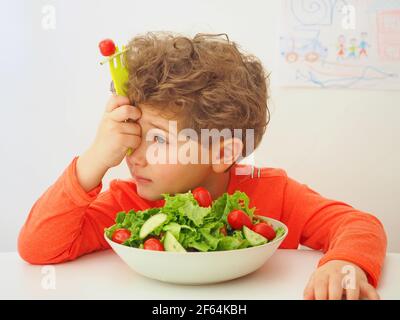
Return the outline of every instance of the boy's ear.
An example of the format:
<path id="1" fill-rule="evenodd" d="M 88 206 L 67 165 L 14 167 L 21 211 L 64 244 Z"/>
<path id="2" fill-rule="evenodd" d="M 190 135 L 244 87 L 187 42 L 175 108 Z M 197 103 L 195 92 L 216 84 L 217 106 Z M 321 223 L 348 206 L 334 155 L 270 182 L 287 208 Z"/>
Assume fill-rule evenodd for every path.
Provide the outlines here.
<path id="1" fill-rule="evenodd" d="M 227 139 L 220 143 L 219 152 L 216 152 L 216 157 L 212 157 L 212 167 L 214 172 L 219 173 L 225 172 L 231 165 L 239 159 L 242 154 L 243 148 L 243 144 L 242 140 L 235 137 Z"/>

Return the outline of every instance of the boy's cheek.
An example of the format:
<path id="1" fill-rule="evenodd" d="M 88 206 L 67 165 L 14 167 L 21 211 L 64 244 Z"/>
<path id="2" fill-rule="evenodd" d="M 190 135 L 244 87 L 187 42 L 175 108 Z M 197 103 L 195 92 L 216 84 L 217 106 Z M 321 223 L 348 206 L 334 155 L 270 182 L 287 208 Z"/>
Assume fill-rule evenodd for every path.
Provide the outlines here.
<path id="1" fill-rule="evenodd" d="M 189 172 L 181 169 L 179 164 L 174 165 L 167 165 L 163 166 L 157 170 L 157 175 L 156 180 L 157 188 L 160 189 L 165 190 L 170 193 L 177 192 L 186 184 L 186 180 Z"/>
<path id="2" fill-rule="evenodd" d="M 196 180 L 196 169 L 194 166 L 181 164 L 172 164 L 168 165 L 163 165 L 154 169 L 154 179 L 157 189 L 165 193 L 188 192 L 186 191 L 192 188 L 193 184 Z"/>

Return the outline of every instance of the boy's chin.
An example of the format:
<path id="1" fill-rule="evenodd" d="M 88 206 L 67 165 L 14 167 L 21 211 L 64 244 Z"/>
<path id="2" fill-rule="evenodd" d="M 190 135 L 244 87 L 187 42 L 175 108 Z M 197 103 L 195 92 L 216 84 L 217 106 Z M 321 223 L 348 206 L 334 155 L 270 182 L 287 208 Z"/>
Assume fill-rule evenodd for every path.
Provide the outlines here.
<path id="1" fill-rule="evenodd" d="M 137 194 L 142 198 L 149 201 L 155 201 L 163 199 L 163 196 L 159 193 L 152 192 L 152 190 L 143 190 L 142 188 L 138 187 L 137 188 Z"/>

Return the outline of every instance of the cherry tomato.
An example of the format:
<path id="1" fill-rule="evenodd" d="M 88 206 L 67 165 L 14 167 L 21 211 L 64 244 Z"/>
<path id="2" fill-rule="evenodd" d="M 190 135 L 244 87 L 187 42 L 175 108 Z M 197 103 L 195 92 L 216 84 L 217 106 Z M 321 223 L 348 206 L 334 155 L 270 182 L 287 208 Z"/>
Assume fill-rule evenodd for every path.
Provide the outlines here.
<path id="1" fill-rule="evenodd" d="M 276 235 L 275 231 L 274 230 L 271 226 L 264 222 L 261 222 L 254 225 L 252 230 L 257 233 L 263 236 L 269 240 L 270 241 L 274 239 Z"/>
<path id="2" fill-rule="evenodd" d="M 271 223 L 268 221 L 264 220 L 260 220 L 256 219 L 257 220 L 253 221 L 254 226 L 255 225 L 261 222 L 266 223 L 268 226 L 273 227 Z"/>
<path id="3" fill-rule="evenodd" d="M 210 194 L 206 189 L 202 187 L 198 187 L 193 190 L 193 195 L 196 200 L 201 207 L 209 207 L 212 203 L 212 198 Z"/>
<path id="4" fill-rule="evenodd" d="M 251 229 L 253 225 L 250 218 L 246 213 L 241 210 L 233 210 L 228 214 L 227 219 L 229 224 L 233 229 L 238 230 L 242 229 L 244 225 Z"/>
<path id="5" fill-rule="evenodd" d="M 103 56 L 110 56 L 114 54 L 116 50 L 116 47 L 114 42 L 110 39 L 104 39 L 99 43 L 99 47 L 100 51 Z"/>
<path id="6" fill-rule="evenodd" d="M 225 236 L 227 236 L 227 231 L 226 226 L 224 226 L 220 228 L 220 233 Z"/>
<path id="7" fill-rule="evenodd" d="M 144 243 L 144 249 L 147 250 L 164 251 L 164 247 L 160 240 L 156 238 L 148 238 Z"/>
<path id="8" fill-rule="evenodd" d="M 131 233 L 129 230 L 121 228 L 122 229 L 119 229 L 115 230 L 112 236 L 112 241 L 116 242 L 120 244 L 124 243 L 124 242 L 130 238 L 131 234 Z"/>

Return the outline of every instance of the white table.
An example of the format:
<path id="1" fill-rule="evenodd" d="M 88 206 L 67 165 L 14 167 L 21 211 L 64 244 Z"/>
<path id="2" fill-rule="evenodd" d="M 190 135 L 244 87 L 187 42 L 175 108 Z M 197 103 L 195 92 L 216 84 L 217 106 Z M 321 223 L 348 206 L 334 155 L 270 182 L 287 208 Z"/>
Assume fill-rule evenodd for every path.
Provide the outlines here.
<path id="1" fill-rule="evenodd" d="M 53 270 L 42 266 L 32 266 L 21 260 L 17 253 L 0 253 L 0 299 L 179 299 L 301 299 L 304 287 L 322 254 L 318 252 L 309 250 L 278 250 L 266 263 L 262 268 L 247 276 L 234 280 L 218 284 L 199 286 L 186 286 L 164 283 L 143 277 L 133 271 L 115 254 L 109 250 L 88 255 L 71 262 L 55 265 Z M 378 290 L 382 299 L 400 299 L 400 254 L 391 253 L 387 255 L 381 281 Z M 52 283 L 44 281 L 50 277 L 55 273 L 55 289 L 47 287 Z"/>

